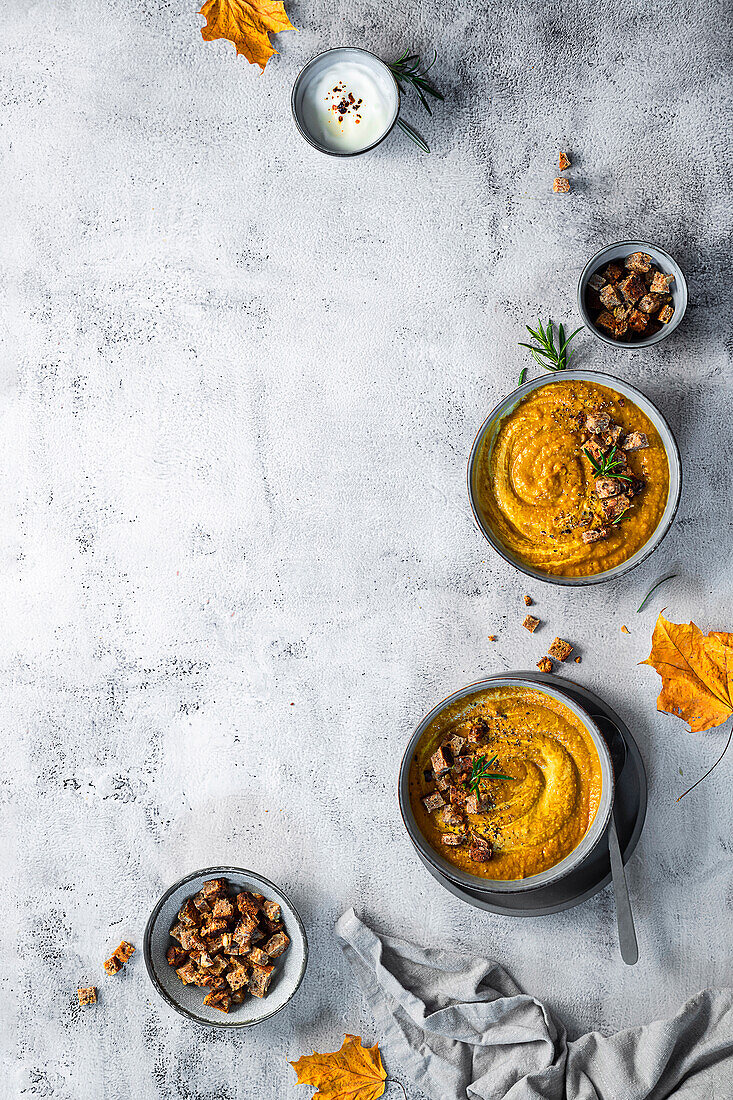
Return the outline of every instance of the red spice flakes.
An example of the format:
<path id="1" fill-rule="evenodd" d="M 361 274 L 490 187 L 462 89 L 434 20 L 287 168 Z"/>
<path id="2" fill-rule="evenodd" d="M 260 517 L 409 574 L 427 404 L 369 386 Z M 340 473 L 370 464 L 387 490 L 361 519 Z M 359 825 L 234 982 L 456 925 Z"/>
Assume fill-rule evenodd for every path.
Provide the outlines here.
<path id="1" fill-rule="evenodd" d="M 347 93 L 346 86 L 343 82 L 339 82 L 332 90 L 332 94 L 341 98 L 330 104 L 330 110 L 335 113 L 339 122 L 342 123 L 346 115 L 354 114 L 356 123 L 361 122 L 361 117 L 359 113 L 363 100 L 362 99 L 356 100 L 352 92 Z M 326 103 L 330 97 L 326 96 Z"/>

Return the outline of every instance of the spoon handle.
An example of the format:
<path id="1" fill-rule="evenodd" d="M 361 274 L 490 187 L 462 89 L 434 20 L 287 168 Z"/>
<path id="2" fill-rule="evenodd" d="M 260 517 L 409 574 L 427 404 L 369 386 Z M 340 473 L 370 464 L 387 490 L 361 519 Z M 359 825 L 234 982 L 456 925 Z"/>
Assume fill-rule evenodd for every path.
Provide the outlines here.
<path id="1" fill-rule="evenodd" d="M 608 842 L 616 908 L 619 943 L 622 959 L 627 965 L 634 965 L 638 960 L 638 947 L 628 890 L 615 821 L 615 811 L 612 812 L 608 833 Z"/>

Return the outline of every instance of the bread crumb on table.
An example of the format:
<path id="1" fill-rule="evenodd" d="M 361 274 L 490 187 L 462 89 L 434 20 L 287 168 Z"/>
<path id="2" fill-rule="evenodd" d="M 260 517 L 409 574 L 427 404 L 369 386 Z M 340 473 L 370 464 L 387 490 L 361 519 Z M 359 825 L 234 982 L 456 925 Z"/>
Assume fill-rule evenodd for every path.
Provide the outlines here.
<path id="1" fill-rule="evenodd" d="M 553 663 L 551 659 L 546 656 L 541 659 L 537 664 L 537 668 L 544 673 L 551 673 L 553 670 Z"/>
<path id="2" fill-rule="evenodd" d="M 621 632 L 625 634 L 630 634 L 630 632 L 627 626 L 623 625 L 621 627 Z"/>
<path id="3" fill-rule="evenodd" d="M 134 946 L 126 941 L 122 941 L 110 958 L 104 962 L 104 968 L 107 974 L 111 976 L 119 972 L 135 951 Z"/>
<path id="4" fill-rule="evenodd" d="M 562 149 L 559 153 L 559 170 L 564 171 L 572 165 L 568 156 Z"/>
<path id="5" fill-rule="evenodd" d="M 526 606 L 532 606 L 533 602 L 532 598 L 529 595 L 525 594 L 523 598 Z"/>
<path id="6" fill-rule="evenodd" d="M 540 620 L 530 615 L 527 615 L 522 624 L 524 628 L 533 633 L 535 632 L 537 628 L 540 624 Z"/>
<path id="7" fill-rule="evenodd" d="M 572 645 L 563 639 L 556 637 L 548 650 L 548 656 L 552 657 L 560 661 L 564 661 L 569 657 L 573 650 Z"/>
<path id="8" fill-rule="evenodd" d="M 87 1006 L 97 1004 L 97 988 L 93 986 L 91 987 L 86 987 L 78 988 L 77 993 L 80 1006 Z"/>
<path id="9" fill-rule="evenodd" d="M 570 193 L 570 181 L 564 177 L 557 177 L 553 182 L 553 193 Z"/>

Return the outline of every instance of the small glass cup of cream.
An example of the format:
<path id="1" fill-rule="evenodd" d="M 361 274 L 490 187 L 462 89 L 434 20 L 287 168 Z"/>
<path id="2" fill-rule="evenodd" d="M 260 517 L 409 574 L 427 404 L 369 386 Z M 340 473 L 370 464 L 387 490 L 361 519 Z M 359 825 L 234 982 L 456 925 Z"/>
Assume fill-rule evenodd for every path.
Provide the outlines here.
<path id="1" fill-rule="evenodd" d="M 333 156 L 355 156 L 374 148 L 388 135 L 396 123 L 400 106 L 399 90 L 394 77 L 386 64 L 370 52 L 357 47 L 339 47 L 327 51 L 311 59 L 297 77 L 293 87 L 291 101 L 293 117 L 300 134 L 317 150 Z"/>

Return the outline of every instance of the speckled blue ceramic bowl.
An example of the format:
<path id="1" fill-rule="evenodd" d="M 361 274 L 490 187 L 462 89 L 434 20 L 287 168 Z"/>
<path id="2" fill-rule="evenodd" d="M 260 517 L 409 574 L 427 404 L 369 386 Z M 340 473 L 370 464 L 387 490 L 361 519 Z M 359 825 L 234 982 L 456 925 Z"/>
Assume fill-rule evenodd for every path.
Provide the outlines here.
<path id="1" fill-rule="evenodd" d="M 153 985 L 166 1002 L 178 1012 L 199 1024 L 211 1027 L 230 1028 L 251 1027 L 275 1015 L 292 999 L 301 983 L 307 966 L 308 948 L 305 930 L 299 914 L 287 896 L 273 883 L 252 871 L 220 865 L 192 873 L 170 887 L 156 904 L 146 926 L 143 944 L 144 960 Z M 219 877 L 227 879 L 233 887 L 258 893 L 280 904 L 285 930 L 291 941 L 289 948 L 277 962 L 270 989 L 264 998 L 249 997 L 226 1014 L 202 1003 L 207 990 L 193 985 L 184 985 L 166 959 L 166 952 L 173 942 L 169 932 L 183 903 L 201 889 L 205 881 Z"/>

